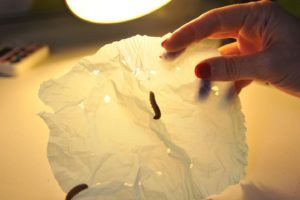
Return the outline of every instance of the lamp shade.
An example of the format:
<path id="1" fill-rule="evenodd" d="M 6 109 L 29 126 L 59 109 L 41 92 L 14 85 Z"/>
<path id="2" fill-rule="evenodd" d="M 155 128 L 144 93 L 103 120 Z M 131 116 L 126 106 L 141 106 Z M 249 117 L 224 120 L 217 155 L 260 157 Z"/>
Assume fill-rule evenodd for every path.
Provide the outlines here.
<path id="1" fill-rule="evenodd" d="M 80 18 L 90 22 L 99 23 L 117 23 L 126 21 L 138 18 L 150 13 L 156 10 L 170 2 L 172 0 L 83 0 L 85 1 L 79 0 L 65 0 L 69 8 L 74 14 Z"/>

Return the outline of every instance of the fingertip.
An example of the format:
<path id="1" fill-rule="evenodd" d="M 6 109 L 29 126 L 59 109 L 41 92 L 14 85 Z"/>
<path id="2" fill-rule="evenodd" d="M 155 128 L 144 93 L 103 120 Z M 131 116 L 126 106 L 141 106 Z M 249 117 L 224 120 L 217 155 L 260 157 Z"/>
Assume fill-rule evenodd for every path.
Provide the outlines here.
<path id="1" fill-rule="evenodd" d="M 173 52 L 178 50 L 176 49 L 174 50 L 172 43 L 173 43 L 172 40 L 172 38 L 170 37 L 168 38 L 167 38 L 161 42 L 161 46 L 168 52 Z"/>
<path id="2" fill-rule="evenodd" d="M 200 62 L 197 66 L 196 64 L 195 70 L 195 74 L 198 78 L 205 79 L 210 79 L 211 77 L 211 67 L 209 63 L 205 62 L 201 63 Z"/>
<path id="3" fill-rule="evenodd" d="M 161 46 L 167 50 L 165 51 L 172 52 L 176 52 L 180 51 L 184 49 L 194 41 L 194 33 L 189 29 L 191 28 L 180 28 L 173 33 L 166 39 L 161 43 Z"/>
<path id="4" fill-rule="evenodd" d="M 167 42 L 168 39 L 165 39 L 165 40 L 161 42 L 161 46 L 165 48 L 165 46 Z"/>
<path id="5" fill-rule="evenodd" d="M 173 44 L 177 41 L 174 42 L 172 37 L 170 37 L 168 38 L 163 41 L 162 40 L 161 46 L 168 52 L 176 52 L 182 50 L 178 48 L 177 49 L 176 43 L 175 45 Z"/>

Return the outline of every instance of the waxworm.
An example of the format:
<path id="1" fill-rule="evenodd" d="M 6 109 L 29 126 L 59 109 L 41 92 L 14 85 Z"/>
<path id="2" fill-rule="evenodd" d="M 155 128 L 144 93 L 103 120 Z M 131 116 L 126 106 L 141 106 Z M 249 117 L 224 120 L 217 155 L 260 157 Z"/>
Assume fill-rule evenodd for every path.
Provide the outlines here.
<path id="1" fill-rule="evenodd" d="M 161 115 L 161 112 L 155 98 L 155 95 L 151 90 L 149 95 L 150 99 L 150 102 L 155 114 L 153 118 L 153 119 L 157 120 L 160 119 Z"/>
<path id="2" fill-rule="evenodd" d="M 79 193 L 83 190 L 87 189 L 88 187 L 88 185 L 86 184 L 80 184 L 74 187 L 68 192 L 65 200 L 70 200 Z"/>

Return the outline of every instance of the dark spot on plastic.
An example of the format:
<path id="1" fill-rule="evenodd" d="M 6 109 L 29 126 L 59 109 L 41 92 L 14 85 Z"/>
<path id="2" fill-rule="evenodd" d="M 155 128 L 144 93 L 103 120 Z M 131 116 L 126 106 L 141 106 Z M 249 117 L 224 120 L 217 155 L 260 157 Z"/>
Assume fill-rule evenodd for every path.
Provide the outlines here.
<path id="1" fill-rule="evenodd" d="M 198 93 L 199 99 L 205 99 L 209 96 L 211 89 L 211 81 L 209 80 L 201 80 L 199 91 Z"/>

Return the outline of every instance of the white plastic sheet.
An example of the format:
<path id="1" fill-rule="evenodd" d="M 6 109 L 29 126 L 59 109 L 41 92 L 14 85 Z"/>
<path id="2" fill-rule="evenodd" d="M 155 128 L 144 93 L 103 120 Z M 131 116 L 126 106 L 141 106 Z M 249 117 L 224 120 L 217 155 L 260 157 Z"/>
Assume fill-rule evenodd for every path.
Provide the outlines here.
<path id="1" fill-rule="evenodd" d="M 61 187 L 66 192 L 78 184 L 86 183 L 89 188 L 79 193 L 74 199 L 116 200 L 162 200 L 199 200 L 221 192 L 229 185 L 237 183 L 244 176 L 247 157 L 247 146 L 245 142 L 244 118 L 241 112 L 238 98 L 234 95 L 229 95 L 232 90 L 232 83 L 226 83 L 214 82 L 206 85 L 208 91 L 204 98 L 199 97 L 200 80 L 194 76 L 194 66 L 202 59 L 217 55 L 216 50 L 202 43 L 193 44 L 176 58 L 171 60 L 162 59 L 158 57 L 164 52 L 160 45 L 162 38 L 143 36 L 136 36 L 103 46 L 95 55 L 84 58 L 67 74 L 57 79 L 44 82 L 40 87 L 39 95 L 42 101 L 53 109 L 53 113 L 44 112 L 40 114 L 49 127 L 50 133 L 48 148 L 48 156 L 53 172 Z M 157 120 L 153 119 L 154 113 L 149 100 L 149 91 L 154 92 L 157 103 L 161 111 L 161 118 Z"/>

